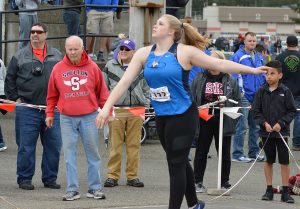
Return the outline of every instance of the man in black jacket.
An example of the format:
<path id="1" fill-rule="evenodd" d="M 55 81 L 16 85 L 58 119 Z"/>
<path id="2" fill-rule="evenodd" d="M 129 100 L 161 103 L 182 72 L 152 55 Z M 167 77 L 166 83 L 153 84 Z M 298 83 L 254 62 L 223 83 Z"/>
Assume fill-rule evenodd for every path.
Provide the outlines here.
<path id="1" fill-rule="evenodd" d="M 282 72 L 283 74 L 282 83 L 288 87 L 291 91 L 293 95 L 295 102 L 296 108 L 300 108 L 300 88 L 299 84 L 300 78 L 300 54 L 298 45 L 298 41 L 297 37 L 292 35 L 287 37 L 287 49 L 276 57 L 276 60 L 280 61 L 282 65 Z M 293 150 L 296 151 L 300 151 L 300 112 L 298 111 L 294 119 L 293 138 L 292 137 L 293 146 Z"/>

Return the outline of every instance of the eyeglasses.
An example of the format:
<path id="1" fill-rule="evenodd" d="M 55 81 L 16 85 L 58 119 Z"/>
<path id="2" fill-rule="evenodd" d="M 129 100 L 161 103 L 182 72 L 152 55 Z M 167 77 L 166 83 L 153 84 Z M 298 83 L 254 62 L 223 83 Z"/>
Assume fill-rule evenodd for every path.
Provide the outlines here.
<path id="1" fill-rule="evenodd" d="M 120 51 L 131 51 L 129 48 L 125 47 L 120 47 Z"/>
<path id="2" fill-rule="evenodd" d="M 31 30 L 31 34 L 36 34 L 34 33 L 40 34 L 45 33 L 45 31 L 33 30 Z"/>

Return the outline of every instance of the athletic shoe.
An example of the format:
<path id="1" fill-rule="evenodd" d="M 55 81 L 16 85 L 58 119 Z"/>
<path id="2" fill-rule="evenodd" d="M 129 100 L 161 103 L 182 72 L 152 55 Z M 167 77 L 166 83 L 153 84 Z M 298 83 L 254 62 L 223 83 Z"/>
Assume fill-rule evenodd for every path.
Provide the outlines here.
<path id="1" fill-rule="evenodd" d="M 88 190 L 87 194 L 85 195 L 89 198 L 100 199 L 104 199 L 106 198 L 103 192 L 100 191 L 102 190 Z"/>
<path id="2" fill-rule="evenodd" d="M 281 201 L 283 202 L 290 203 L 294 203 L 295 202 L 293 198 L 287 193 L 282 193 L 281 196 Z"/>
<path id="3" fill-rule="evenodd" d="M 30 182 L 22 182 L 19 184 L 19 188 L 25 190 L 34 190 L 34 185 Z"/>
<path id="4" fill-rule="evenodd" d="M 197 193 L 202 193 L 206 192 L 206 188 L 203 184 L 202 182 L 197 182 L 199 183 L 195 183 L 196 194 Z"/>
<path id="5" fill-rule="evenodd" d="M 44 183 L 44 187 L 46 188 L 55 189 L 60 189 L 61 187 L 62 186 L 58 184 L 55 182 L 50 182 L 48 183 Z"/>
<path id="6" fill-rule="evenodd" d="M 118 181 L 114 179 L 110 178 L 106 179 L 106 180 L 104 184 L 104 187 L 113 187 L 118 186 Z"/>
<path id="7" fill-rule="evenodd" d="M 205 203 L 204 202 L 199 200 L 198 203 L 194 208 L 195 209 L 203 209 L 205 207 Z"/>
<path id="8" fill-rule="evenodd" d="M 248 157 L 254 161 L 257 157 L 257 159 L 258 162 L 263 162 L 265 159 L 266 158 L 262 155 L 257 155 L 254 157 L 255 156 L 250 157 L 250 156 Z"/>
<path id="9" fill-rule="evenodd" d="M 253 160 L 244 156 L 242 156 L 238 158 L 232 158 L 233 163 L 234 162 L 237 162 L 248 163 L 252 161 Z"/>
<path id="10" fill-rule="evenodd" d="M 69 191 L 71 192 L 67 192 L 63 197 L 63 201 L 72 201 L 80 198 L 80 196 L 79 192 L 75 191 Z"/>
<path id="11" fill-rule="evenodd" d="M 226 182 L 221 184 L 221 188 L 226 189 L 230 189 L 231 188 L 231 184 L 227 181 Z"/>
<path id="12" fill-rule="evenodd" d="M 97 55 L 92 53 L 87 55 L 94 61 L 97 61 Z"/>
<path id="13" fill-rule="evenodd" d="M 266 193 L 262 196 L 261 200 L 269 201 L 273 200 L 274 193 L 272 192 L 274 191 L 270 191 L 266 190 Z"/>
<path id="14" fill-rule="evenodd" d="M 0 143 L 0 152 L 3 151 L 4 151 L 8 148 L 7 147 L 4 143 Z"/>
<path id="15" fill-rule="evenodd" d="M 144 187 L 144 183 L 142 182 L 137 178 L 136 179 L 128 180 L 127 179 L 127 184 L 128 186 L 139 187 Z"/>

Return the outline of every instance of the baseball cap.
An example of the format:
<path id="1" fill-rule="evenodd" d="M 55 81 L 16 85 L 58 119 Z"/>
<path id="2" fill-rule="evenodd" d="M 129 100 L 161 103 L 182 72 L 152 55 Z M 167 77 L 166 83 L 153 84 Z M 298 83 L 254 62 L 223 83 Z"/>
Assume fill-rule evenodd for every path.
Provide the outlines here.
<path id="1" fill-rule="evenodd" d="M 119 48 L 123 46 L 126 47 L 131 50 L 135 50 L 135 42 L 130 39 L 124 39 L 120 41 Z"/>
<path id="2" fill-rule="evenodd" d="M 288 36 L 286 42 L 288 47 L 289 46 L 298 46 L 298 40 L 296 36 L 292 35 L 290 36 Z"/>

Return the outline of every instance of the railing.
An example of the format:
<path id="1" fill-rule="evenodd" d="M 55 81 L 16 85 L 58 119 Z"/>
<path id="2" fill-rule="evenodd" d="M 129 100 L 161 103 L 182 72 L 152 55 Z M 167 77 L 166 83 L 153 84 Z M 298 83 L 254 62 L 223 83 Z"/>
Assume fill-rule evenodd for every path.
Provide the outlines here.
<path id="1" fill-rule="evenodd" d="M 95 34 L 87 34 L 86 31 L 86 26 L 87 20 L 86 11 L 87 7 L 94 8 L 117 8 L 128 9 L 131 7 L 128 5 L 124 5 L 120 6 L 118 5 L 114 6 L 110 5 L 98 5 L 84 4 L 86 5 L 70 6 L 54 6 L 49 8 L 45 8 L 26 10 L 16 10 L 0 11 L 0 23 L 2 23 L 3 19 L 3 15 L 11 13 L 28 12 L 34 12 L 56 10 L 61 10 L 69 8 L 81 8 L 81 9 L 83 13 L 83 33 L 78 35 L 83 38 L 84 46 L 86 46 L 86 37 L 118 37 L 118 35 L 116 34 L 101 34 L 103 33 Z M 1 60 L 3 58 L 2 53 L 3 49 L 2 45 L 3 43 L 7 43 L 20 42 L 28 41 L 31 39 L 23 39 L 7 40 L 3 40 L 2 37 L 2 27 L 0 27 L 0 58 Z M 48 40 L 60 39 L 64 39 L 68 37 L 68 35 L 64 36 L 57 36 L 47 37 Z M 181 7 L 165 7 L 168 9 L 178 9 Z"/>
<path id="2" fill-rule="evenodd" d="M 3 15 L 11 13 L 28 12 L 37 12 L 42 11 L 42 12 L 46 11 L 55 10 L 61 10 L 71 8 L 81 8 L 81 9 L 83 13 L 83 27 L 82 34 L 78 35 L 83 38 L 84 46 L 86 46 L 86 37 L 117 37 L 117 34 L 101 34 L 103 33 L 95 34 L 87 34 L 86 30 L 86 26 L 87 20 L 86 11 L 87 7 L 94 8 L 120 8 L 127 9 L 130 7 L 126 5 L 119 6 L 105 5 L 80 5 L 78 6 L 58 6 L 47 8 L 34 9 L 26 10 L 16 10 L 0 11 L 0 23 L 2 23 L 3 19 Z M 0 27 L 0 56 L 1 60 L 3 58 L 2 53 L 2 49 L 3 49 L 2 45 L 3 43 L 7 43 L 22 42 L 28 41 L 31 39 L 19 39 L 11 40 L 13 39 L 7 40 L 3 40 L 2 37 L 2 27 Z M 48 40 L 60 39 L 64 39 L 68 37 L 68 35 L 64 36 L 57 36 L 47 37 Z"/>

